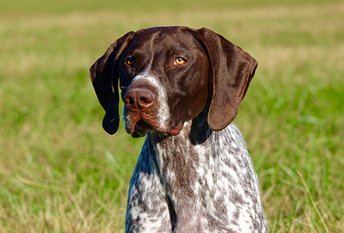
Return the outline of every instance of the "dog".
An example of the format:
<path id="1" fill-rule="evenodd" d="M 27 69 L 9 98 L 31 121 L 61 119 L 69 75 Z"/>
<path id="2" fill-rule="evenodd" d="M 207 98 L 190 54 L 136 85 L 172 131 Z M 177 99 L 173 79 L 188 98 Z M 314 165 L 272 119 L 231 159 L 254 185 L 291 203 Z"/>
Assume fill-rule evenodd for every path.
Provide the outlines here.
<path id="1" fill-rule="evenodd" d="M 106 112 L 103 121 L 103 128 L 110 134 L 114 134 L 118 130 L 119 120 L 118 106 L 120 93 L 124 103 L 123 115 L 127 132 L 133 137 L 147 136 L 130 182 L 126 215 L 126 232 L 268 232 L 266 219 L 260 197 L 258 178 L 253 166 L 244 140 L 238 128 L 232 123 L 256 70 L 257 62 L 247 53 L 218 34 L 207 28 L 193 29 L 186 27 L 155 27 L 127 33 L 112 44 L 103 55 L 90 67 L 90 76 L 99 101 Z"/>

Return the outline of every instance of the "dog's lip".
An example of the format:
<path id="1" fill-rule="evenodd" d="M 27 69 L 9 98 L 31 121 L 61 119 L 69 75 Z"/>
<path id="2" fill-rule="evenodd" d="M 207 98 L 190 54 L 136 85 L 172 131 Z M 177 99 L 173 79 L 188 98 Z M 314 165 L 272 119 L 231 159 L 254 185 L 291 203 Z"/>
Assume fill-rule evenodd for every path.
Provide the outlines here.
<path id="1" fill-rule="evenodd" d="M 144 137 L 147 131 L 151 131 L 156 128 L 153 120 L 149 116 L 145 114 L 138 113 L 136 114 L 131 115 L 129 119 L 127 117 L 126 122 L 126 130 L 128 134 L 135 138 L 138 137 Z"/>
<path id="2" fill-rule="evenodd" d="M 145 136 L 146 132 L 153 129 L 153 127 L 143 120 L 141 119 L 137 121 L 134 127 L 134 129 L 132 133 L 131 132 L 131 136 L 135 138 L 140 137 L 141 137 Z"/>
<path id="3" fill-rule="evenodd" d="M 178 125 L 174 127 L 169 124 L 171 126 L 163 129 L 156 124 L 154 120 L 146 115 L 142 114 L 138 114 L 137 116 L 136 114 L 133 116 L 131 116 L 131 119 L 126 119 L 130 121 L 130 124 L 126 124 L 126 130 L 128 134 L 135 138 L 137 137 L 141 137 L 145 135 L 147 131 L 155 131 L 160 133 L 174 135 L 178 135 L 181 131 L 183 127 L 183 123 L 179 123 Z"/>

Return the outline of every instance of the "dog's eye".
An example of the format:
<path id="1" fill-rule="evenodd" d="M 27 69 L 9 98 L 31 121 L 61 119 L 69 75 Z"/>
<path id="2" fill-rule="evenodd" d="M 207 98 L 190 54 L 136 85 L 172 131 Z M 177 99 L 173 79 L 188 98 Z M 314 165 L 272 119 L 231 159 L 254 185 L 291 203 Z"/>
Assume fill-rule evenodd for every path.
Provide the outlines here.
<path id="1" fill-rule="evenodd" d="M 175 65 L 182 65 L 186 63 L 186 60 L 184 58 L 180 57 L 179 57 L 175 59 L 174 64 Z"/>
<path id="2" fill-rule="evenodd" d="M 131 66 L 134 64 L 134 60 L 132 58 L 128 58 L 125 62 L 127 64 Z"/>

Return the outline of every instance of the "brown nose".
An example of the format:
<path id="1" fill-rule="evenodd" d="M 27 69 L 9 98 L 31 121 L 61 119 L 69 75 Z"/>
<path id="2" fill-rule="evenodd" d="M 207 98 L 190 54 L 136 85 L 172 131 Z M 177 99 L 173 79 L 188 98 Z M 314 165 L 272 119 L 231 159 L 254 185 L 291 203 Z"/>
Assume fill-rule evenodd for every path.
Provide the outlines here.
<path id="1" fill-rule="evenodd" d="M 155 98 L 155 89 L 152 87 L 148 85 L 138 85 L 140 86 L 135 86 L 129 87 L 123 99 L 126 107 L 127 108 L 132 111 L 135 111 L 139 109 L 143 111 L 147 111 L 153 106 Z"/>

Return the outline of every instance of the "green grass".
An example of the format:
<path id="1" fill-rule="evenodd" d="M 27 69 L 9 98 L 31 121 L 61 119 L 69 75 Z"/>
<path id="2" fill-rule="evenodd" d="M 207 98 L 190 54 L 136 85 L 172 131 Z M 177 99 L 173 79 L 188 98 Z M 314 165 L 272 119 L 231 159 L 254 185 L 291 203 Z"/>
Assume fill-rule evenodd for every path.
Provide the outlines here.
<path id="1" fill-rule="evenodd" d="M 89 78 L 88 69 L 113 41 L 128 31 L 159 25 L 185 25 L 196 28 L 207 27 L 221 34 L 250 53 L 259 63 L 258 69 L 235 121 L 245 138 L 260 180 L 261 192 L 270 232 L 344 232 L 344 129 L 344 78 L 344 4 L 340 2 L 269 2 L 251 1 L 242 3 L 219 1 L 206 2 L 158 1 L 127 2 L 93 1 L 82 2 L 2 1 L 0 12 L 0 232 L 123 232 L 127 190 L 129 181 L 144 139 L 132 139 L 125 133 L 122 123 L 120 131 L 114 136 L 108 136 L 101 127 L 101 121 L 104 113 L 96 97 Z"/>

